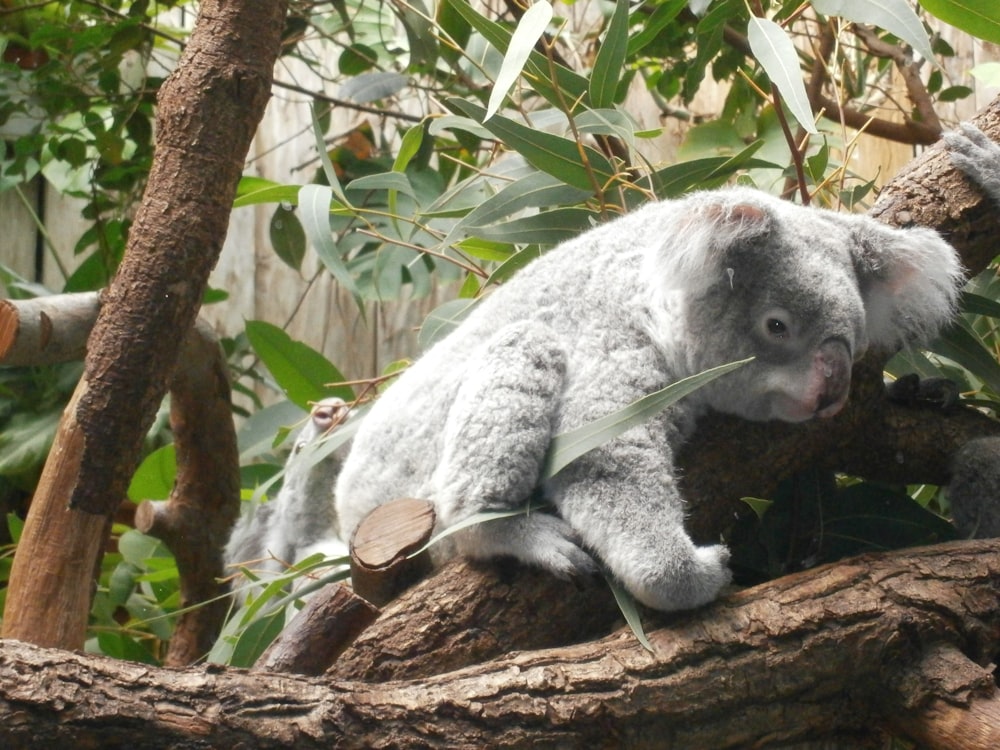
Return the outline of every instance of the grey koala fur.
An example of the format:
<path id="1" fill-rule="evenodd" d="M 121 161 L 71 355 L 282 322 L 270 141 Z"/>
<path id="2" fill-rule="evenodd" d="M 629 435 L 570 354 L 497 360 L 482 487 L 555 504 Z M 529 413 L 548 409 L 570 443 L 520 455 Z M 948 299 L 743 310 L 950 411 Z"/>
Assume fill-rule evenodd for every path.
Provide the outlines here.
<path id="1" fill-rule="evenodd" d="M 283 573 L 289 565 L 297 563 L 320 551 L 330 558 L 347 555 L 347 547 L 338 535 L 332 491 L 347 451 L 347 443 L 318 459 L 305 449 L 341 426 L 347 417 L 348 407 L 341 398 L 327 398 L 317 403 L 312 410 L 308 421 L 296 436 L 291 453 L 286 462 L 282 488 L 272 501 L 258 503 L 251 513 L 244 514 L 233 528 L 224 552 L 224 559 L 228 567 L 246 566 L 262 579 Z M 245 599 L 247 591 L 238 582 L 234 588 L 240 601 Z"/>
<path id="2" fill-rule="evenodd" d="M 690 609 L 712 600 L 730 579 L 727 550 L 721 545 L 697 547 L 683 529 L 684 503 L 678 489 L 673 456 L 701 414 L 712 409 L 754 420 L 800 421 L 837 414 L 847 399 L 852 365 L 870 346 L 888 350 L 929 341 L 953 315 L 963 272 L 955 251 L 931 229 L 894 229 L 866 217 L 797 206 L 751 189 L 730 188 L 654 204 L 587 232 L 547 253 L 490 295 L 457 329 L 427 352 L 376 403 L 359 428 L 335 490 L 339 533 L 348 540 L 363 517 L 378 505 L 404 495 L 432 500 L 442 529 L 479 512 L 519 508 L 539 488 L 555 506 L 556 514 L 534 512 L 470 526 L 450 537 L 455 552 L 476 557 L 510 555 L 563 576 L 593 573 L 596 559 L 643 604 L 662 610 Z M 551 479 L 540 480 L 551 438 L 607 415 L 666 385 L 714 366 L 751 356 L 756 360 L 692 394 L 660 415 L 581 457 Z M 1000 149 L 973 126 L 946 137 L 955 163 L 992 195 L 1000 195 Z"/>

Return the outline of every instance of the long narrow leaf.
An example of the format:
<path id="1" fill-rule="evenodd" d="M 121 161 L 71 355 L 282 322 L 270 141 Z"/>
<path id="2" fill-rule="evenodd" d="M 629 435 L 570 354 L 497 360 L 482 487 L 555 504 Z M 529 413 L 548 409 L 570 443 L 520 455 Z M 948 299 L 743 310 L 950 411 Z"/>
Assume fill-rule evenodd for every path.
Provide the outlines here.
<path id="1" fill-rule="evenodd" d="M 934 61 L 934 54 L 924 27 L 907 0 L 866 0 L 862 3 L 855 0 L 813 0 L 812 4 L 816 11 L 826 16 L 838 16 L 857 23 L 874 25 L 889 32 L 905 41 L 927 60 Z M 984 4 L 988 4 L 995 8 L 995 0 L 985 0 Z M 948 5 L 957 5 L 953 0 L 948 0 Z"/>
<path id="2" fill-rule="evenodd" d="M 526 76 L 530 76 L 533 89 L 552 104 L 559 107 L 562 101 L 574 102 L 576 107 L 589 106 L 588 87 L 587 79 L 562 65 L 552 63 L 543 55 L 536 51 L 531 51 L 523 71 Z M 507 28 L 489 20 L 477 12 L 467 0 L 449 0 L 453 9 L 491 44 L 503 54 L 507 52 L 512 34 Z"/>
<path id="3" fill-rule="evenodd" d="M 301 187 L 299 193 L 299 206 L 300 220 L 308 238 L 325 266 L 345 289 L 349 291 L 361 307 L 361 297 L 354 280 L 343 261 L 334 241 L 329 222 L 330 207 L 334 194 L 332 187 L 316 184 L 308 184 Z"/>
<path id="4" fill-rule="evenodd" d="M 582 146 L 571 140 L 548 133 L 538 131 L 498 115 L 483 123 L 493 135 L 521 155 L 534 167 L 562 179 L 565 183 L 593 193 L 594 187 L 591 174 L 601 187 L 608 184 L 614 179 L 615 169 L 607 157 L 589 146 Z M 477 105 L 460 99 L 450 99 L 445 103 L 450 109 L 481 122 L 485 115 L 485 110 Z M 581 153 L 586 157 L 590 167 L 590 172 L 582 161 Z"/>
<path id="5" fill-rule="evenodd" d="M 521 18 L 510 40 L 500 69 L 490 95 L 485 120 L 491 118 L 499 109 L 508 93 L 519 77 L 535 45 L 544 33 L 553 15 L 552 7 L 547 0 L 539 0 L 530 6 Z"/>
<path id="6" fill-rule="evenodd" d="M 959 319 L 944 332 L 930 347 L 932 351 L 947 357 L 965 368 L 983 381 L 996 393 L 1000 393 L 1000 367 L 993 355 L 984 345 L 980 339 L 965 320 Z"/>
<path id="7" fill-rule="evenodd" d="M 994 0 L 919 0 L 921 6 L 938 18 L 978 38 L 1000 45 L 1000 5 Z"/>
<path id="8" fill-rule="evenodd" d="M 781 27 L 772 21 L 756 17 L 751 17 L 748 29 L 748 40 L 754 56 L 764 69 L 769 79 L 777 88 L 793 116 L 806 131 L 813 134 L 817 133 L 799 65 L 797 51 L 792 41 Z"/>
<path id="9" fill-rule="evenodd" d="M 593 108 L 610 108 L 615 102 L 617 90 L 623 69 L 628 45 L 629 0 L 617 0 L 608 28 L 595 60 L 590 81 L 589 92 Z"/>
<path id="10" fill-rule="evenodd" d="M 646 421 L 687 395 L 723 375 L 749 363 L 753 357 L 713 368 L 673 383 L 636 401 L 622 409 L 574 430 L 555 436 L 551 442 L 543 478 L 551 478 L 573 461 L 593 449 L 610 441 L 633 427 Z"/>

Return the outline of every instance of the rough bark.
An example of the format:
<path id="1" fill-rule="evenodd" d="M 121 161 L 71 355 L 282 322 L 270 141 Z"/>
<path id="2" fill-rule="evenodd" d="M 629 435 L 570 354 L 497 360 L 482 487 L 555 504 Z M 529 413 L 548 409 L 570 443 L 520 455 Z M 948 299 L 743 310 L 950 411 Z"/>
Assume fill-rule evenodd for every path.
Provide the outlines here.
<path id="1" fill-rule="evenodd" d="M 627 631 L 577 646 L 515 654 L 477 666 L 422 679 L 369 684 L 205 667 L 175 671 L 5 642 L 0 650 L 0 705 L 9 747 L 52 746 L 59 742 L 107 748 L 135 746 L 137 726 L 148 749 L 188 743 L 266 747 L 531 747 L 736 748 L 865 733 L 884 722 L 933 741 L 927 747 L 956 747 L 946 733 L 956 717 L 947 707 L 961 707 L 961 719 L 982 730 L 963 738 L 965 748 L 994 748 L 997 690 L 988 664 L 1000 645 L 1000 558 L 994 542 L 963 542 L 893 554 L 862 557 L 788 577 L 725 598 L 702 611 L 646 620 L 653 653 L 646 652 Z M 538 617 L 559 611 L 556 599 Z"/>
<path id="2" fill-rule="evenodd" d="M 286 5 L 284 0 L 249 3 L 207 0 L 200 5 L 198 21 L 178 67 L 161 88 L 156 153 L 146 192 L 135 219 L 123 265 L 105 294 L 99 318 L 89 340 L 84 375 L 64 413 L 26 523 L 10 577 L 2 634 L 52 646 L 82 647 L 93 572 L 105 539 L 107 522 L 121 500 L 138 459 L 142 439 L 164 394 L 185 333 L 192 328 L 211 269 L 222 247 L 231 206 L 249 144 L 270 94 L 271 71 L 278 52 Z"/>

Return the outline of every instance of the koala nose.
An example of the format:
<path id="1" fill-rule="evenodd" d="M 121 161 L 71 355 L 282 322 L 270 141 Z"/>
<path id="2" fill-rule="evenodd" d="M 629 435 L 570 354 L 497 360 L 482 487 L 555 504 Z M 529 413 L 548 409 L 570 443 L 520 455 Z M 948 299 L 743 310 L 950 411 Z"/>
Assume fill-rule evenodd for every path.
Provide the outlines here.
<path id="1" fill-rule="evenodd" d="M 821 344 L 814 357 L 814 366 L 822 377 L 816 404 L 816 416 L 829 417 L 840 411 L 846 401 L 850 386 L 852 360 L 849 346 L 842 338 L 829 338 Z"/>

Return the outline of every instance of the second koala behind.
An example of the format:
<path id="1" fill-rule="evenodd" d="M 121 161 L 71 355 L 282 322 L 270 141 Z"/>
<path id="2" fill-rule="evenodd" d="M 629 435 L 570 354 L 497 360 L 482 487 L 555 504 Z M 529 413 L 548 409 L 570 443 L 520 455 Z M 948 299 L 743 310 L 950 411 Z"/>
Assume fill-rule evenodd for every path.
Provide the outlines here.
<path id="1" fill-rule="evenodd" d="M 696 547 L 683 528 L 685 509 L 675 474 L 674 453 L 701 414 L 709 408 L 755 420 L 799 421 L 836 414 L 848 398 L 852 362 L 871 346 L 890 349 L 930 339 L 953 314 L 962 269 L 952 247 L 927 229 L 895 230 L 868 218 L 800 207 L 752 190 L 738 188 L 694 194 L 682 200 L 656 203 L 592 230 L 547 253 L 493 293 L 458 328 L 419 359 L 375 404 L 357 433 L 335 490 L 340 535 L 347 540 L 368 511 L 396 497 L 422 497 L 434 502 L 440 526 L 448 527 L 478 512 L 518 508 L 541 486 L 557 514 L 535 512 L 471 526 L 452 536 L 458 552 L 479 557 L 511 555 L 564 576 L 595 571 L 595 557 L 641 602 L 662 611 L 689 608 L 711 601 L 730 578 L 724 546 Z M 551 438 L 611 413 L 666 385 L 709 368 L 752 356 L 756 360 L 708 385 L 652 419 L 578 459 L 546 483 L 539 480 Z"/>

